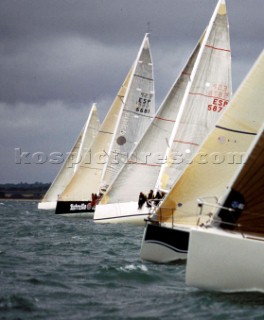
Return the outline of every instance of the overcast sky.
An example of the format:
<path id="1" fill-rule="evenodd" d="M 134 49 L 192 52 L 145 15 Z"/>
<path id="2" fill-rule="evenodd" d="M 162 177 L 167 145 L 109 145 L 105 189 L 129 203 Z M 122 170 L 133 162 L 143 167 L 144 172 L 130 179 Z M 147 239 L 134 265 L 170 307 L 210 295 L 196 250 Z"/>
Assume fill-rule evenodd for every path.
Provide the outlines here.
<path id="1" fill-rule="evenodd" d="M 52 182 L 59 169 L 59 165 L 49 163 L 35 164 L 35 159 L 30 156 L 19 165 L 18 154 L 24 152 L 42 152 L 48 155 L 54 151 L 64 153 L 70 150 L 88 115 L 92 103 L 97 102 L 100 119 L 102 121 L 132 63 L 136 56 L 145 33 L 150 30 L 150 41 L 154 65 L 157 108 L 161 102 L 188 58 L 207 24 L 218 1 L 216 0 L 0 0 L 0 126 L 1 134 L 0 183 L 16 182 Z M 226 0 L 230 27 L 232 58 L 233 91 L 235 91 L 262 50 L 264 41 L 264 0 Z"/>

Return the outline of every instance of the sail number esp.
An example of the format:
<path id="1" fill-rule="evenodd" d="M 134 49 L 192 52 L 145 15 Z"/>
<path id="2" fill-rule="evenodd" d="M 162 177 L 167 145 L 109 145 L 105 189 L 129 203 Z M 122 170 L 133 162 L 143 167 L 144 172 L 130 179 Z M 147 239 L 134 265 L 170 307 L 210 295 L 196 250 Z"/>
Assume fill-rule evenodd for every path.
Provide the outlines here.
<path id="1" fill-rule="evenodd" d="M 145 93 L 141 93 L 141 98 L 140 96 L 136 104 L 136 111 L 142 113 L 148 113 L 150 112 L 149 105 L 150 101 L 151 103 L 151 96 L 153 95 Z"/>
<path id="2" fill-rule="evenodd" d="M 229 100 L 228 101 L 229 93 L 226 85 L 216 84 L 214 84 L 211 89 L 207 92 L 208 96 L 209 96 L 213 97 L 213 101 L 211 105 L 210 103 L 208 106 L 208 111 L 219 112 L 228 104 Z"/>
<path id="3" fill-rule="evenodd" d="M 208 111 L 219 112 L 228 104 L 228 100 L 218 99 L 219 98 L 214 98 L 213 103 L 209 105 L 208 106 Z"/>

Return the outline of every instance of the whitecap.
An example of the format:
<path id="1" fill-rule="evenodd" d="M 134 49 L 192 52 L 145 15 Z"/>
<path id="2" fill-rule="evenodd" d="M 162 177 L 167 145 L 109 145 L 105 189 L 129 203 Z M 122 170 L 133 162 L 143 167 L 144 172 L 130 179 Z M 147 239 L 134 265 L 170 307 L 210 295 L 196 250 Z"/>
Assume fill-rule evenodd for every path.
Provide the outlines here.
<path id="1" fill-rule="evenodd" d="M 147 271 L 148 271 L 147 267 L 144 265 L 139 265 L 129 264 L 131 265 L 127 265 L 124 267 L 120 267 L 120 270 L 127 272 L 136 270 Z"/>

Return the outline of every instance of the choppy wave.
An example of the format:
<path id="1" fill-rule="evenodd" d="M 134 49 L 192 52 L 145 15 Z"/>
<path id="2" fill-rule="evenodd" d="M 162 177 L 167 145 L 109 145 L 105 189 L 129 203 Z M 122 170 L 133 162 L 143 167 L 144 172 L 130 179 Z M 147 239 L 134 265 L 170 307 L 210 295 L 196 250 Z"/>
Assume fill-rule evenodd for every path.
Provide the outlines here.
<path id="1" fill-rule="evenodd" d="M 37 204 L 33 202 L 6 202 L 0 208 L 0 258 L 0 309 L 1 319 L 51 320 L 122 319 L 256 319 L 264 318 L 264 293 L 212 293 L 185 286 L 185 264 L 154 264 L 140 260 L 139 253 L 143 231 L 143 227 L 135 227 L 128 225 L 108 225 L 94 224 L 92 220 L 79 218 L 69 219 L 56 215 L 51 211 L 40 213 L 37 209 Z"/>

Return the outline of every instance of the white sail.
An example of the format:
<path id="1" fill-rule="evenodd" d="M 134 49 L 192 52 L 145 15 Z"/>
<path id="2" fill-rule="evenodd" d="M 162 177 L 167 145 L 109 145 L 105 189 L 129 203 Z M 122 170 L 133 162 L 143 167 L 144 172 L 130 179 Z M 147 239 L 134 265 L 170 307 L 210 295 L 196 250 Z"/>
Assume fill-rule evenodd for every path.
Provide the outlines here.
<path id="1" fill-rule="evenodd" d="M 106 184 L 112 179 L 121 166 L 119 163 L 115 164 L 116 155 L 122 154 L 130 152 L 150 121 L 153 113 L 154 105 L 153 97 L 154 93 L 153 86 L 152 65 L 148 38 L 146 34 L 138 54 L 138 55 L 114 101 L 105 119 L 91 148 L 82 161 L 75 175 L 59 199 L 63 201 L 72 200 L 87 200 L 91 199 L 91 194 L 99 192 L 102 181 L 102 176 Z M 114 167 L 106 166 L 111 162 Z"/>
<path id="2" fill-rule="evenodd" d="M 95 209 L 94 220 L 98 222 L 114 222 L 127 221 L 126 216 L 131 221 L 135 222 L 137 214 L 139 221 L 143 222 L 142 214 L 148 215 L 150 209 L 146 207 L 138 211 L 137 200 L 140 191 L 147 192 L 151 189 L 169 189 L 183 171 L 198 149 L 200 144 L 208 134 L 228 103 L 231 92 L 231 60 L 229 30 L 225 2 L 220 0 L 209 23 L 183 72 L 172 88 L 148 130 L 131 157 L 101 202 Z M 178 163 L 179 153 L 183 155 Z"/>
<path id="3" fill-rule="evenodd" d="M 226 108 L 232 92 L 231 77 L 231 54 L 230 47 L 229 28 L 225 0 L 220 0 L 218 3 L 203 37 L 199 53 L 191 74 L 189 82 L 182 100 L 179 113 L 173 130 L 170 138 L 169 145 L 166 152 L 166 161 L 161 169 L 156 188 L 164 190 L 169 190 L 184 170 L 188 165 L 202 143 Z"/>
<path id="4" fill-rule="evenodd" d="M 55 208 L 58 197 L 63 191 L 75 173 L 79 165 L 84 154 L 88 151 L 94 140 L 98 132 L 100 124 L 97 114 L 96 104 L 93 104 L 87 120 L 85 125 L 77 139 L 72 149 L 69 153 L 64 163 L 55 179 L 43 198 L 41 202 L 37 205 L 39 209 L 44 209 L 46 208 L 51 209 Z"/>
<path id="5" fill-rule="evenodd" d="M 108 189 L 101 202 L 101 204 L 123 202 L 128 202 L 132 200 L 137 201 L 138 195 L 140 191 L 146 192 L 151 189 L 155 185 L 161 166 L 168 143 L 179 109 L 191 73 L 200 48 L 200 40 L 179 76 L 169 91 L 146 132 L 124 166 Z"/>
<path id="6" fill-rule="evenodd" d="M 197 224 L 197 198 L 204 197 L 211 199 L 217 199 L 214 201 L 221 204 L 223 196 L 230 187 L 232 182 L 232 178 L 245 159 L 245 154 L 260 129 L 261 129 L 264 117 L 264 110 L 263 106 L 264 102 L 263 90 L 264 82 L 264 53 L 263 51 L 257 62 L 241 85 L 230 103 L 228 108 L 220 119 L 212 132 L 202 145 L 192 162 L 172 189 L 162 204 L 158 212 L 162 222 L 173 222 L 179 225 L 183 224 L 191 226 Z M 214 205 L 204 207 L 203 212 L 207 217 L 214 209 Z"/>
<path id="7" fill-rule="evenodd" d="M 128 73 L 125 80 L 117 94 L 106 116 L 92 145 L 86 154 L 84 155 L 76 173 L 60 196 L 60 201 L 81 200 L 89 200 L 91 197 L 91 193 L 97 192 L 99 187 L 101 177 L 104 165 L 106 161 L 105 154 L 109 149 L 116 124 L 120 113 L 122 109 L 123 99 L 126 92 L 131 75 L 132 69 Z"/>
<path id="8" fill-rule="evenodd" d="M 131 153 L 150 124 L 155 113 L 155 103 L 153 69 L 153 65 L 148 35 L 147 33 L 144 38 L 135 63 L 134 68 L 129 86 L 129 90 L 124 98 L 124 105 L 122 113 L 120 115 L 120 119 L 116 128 L 111 147 L 111 153 L 107 164 L 104 169 L 102 177 L 102 185 L 105 189 L 111 184 L 118 173 L 127 161 Z"/>

